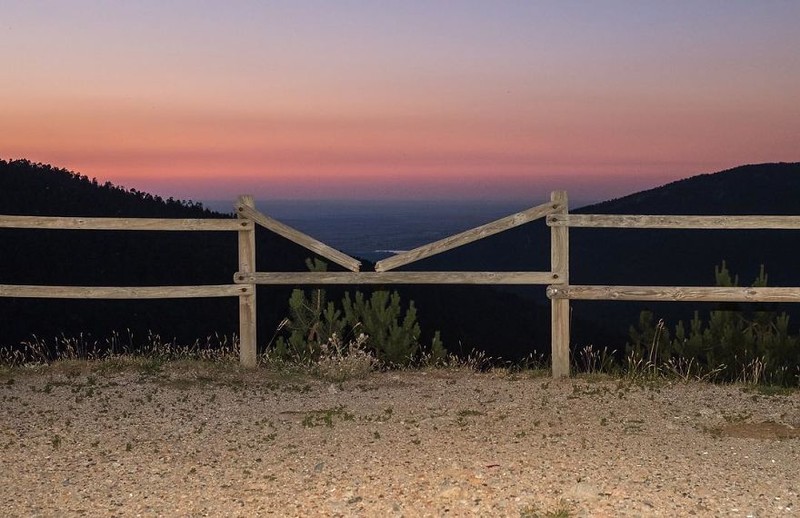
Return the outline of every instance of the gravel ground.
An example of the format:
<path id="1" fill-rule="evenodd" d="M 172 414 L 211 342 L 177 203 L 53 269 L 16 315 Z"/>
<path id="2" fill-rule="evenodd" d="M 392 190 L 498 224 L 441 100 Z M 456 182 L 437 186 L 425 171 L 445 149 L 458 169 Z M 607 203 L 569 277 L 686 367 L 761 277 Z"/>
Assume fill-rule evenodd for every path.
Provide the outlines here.
<path id="1" fill-rule="evenodd" d="M 652 516 L 792 516 L 800 514 L 800 392 L 767 395 L 741 387 L 688 383 L 637 384 L 619 380 L 576 378 L 558 381 L 501 371 L 480 374 L 460 369 L 381 373 L 339 384 L 263 371 L 247 372 L 198 364 L 168 365 L 160 371 L 97 368 L 84 363 L 30 372 L 13 371 L 0 374 L 0 503 L 3 516 L 558 516 Z"/>

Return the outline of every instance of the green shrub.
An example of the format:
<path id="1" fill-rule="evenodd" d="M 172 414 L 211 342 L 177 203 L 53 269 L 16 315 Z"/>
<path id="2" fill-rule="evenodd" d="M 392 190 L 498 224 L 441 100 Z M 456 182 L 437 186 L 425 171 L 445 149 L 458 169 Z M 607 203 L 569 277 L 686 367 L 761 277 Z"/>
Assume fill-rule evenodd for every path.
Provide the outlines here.
<path id="1" fill-rule="evenodd" d="M 437 330 L 428 351 L 422 351 L 419 340 L 421 332 L 417 319 L 416 308 L 412 300 L 405 308 L 398 293 L 379 290 L 367 295 L 358 290 L 352 298 L 348 291 L 339 305 L 327 300 L 325 290 L 319 289 L 293 290 L 289 302 L 289 314 L 278 331 L 284 333 L 276 339 L 271 355 L 279 359 L 305 364 L 318 362 L 325 357 L 325 361 L 329 361 L 325 347 L 333 343 L 359 343 L 359 350 L 364 349 L 372 353 L 381 364 L 388 367 L 406 366 L 423 354 L 430 363 L 438 363 L 447 358 L 447 352 L 443 345 Z M 325 271 L 326 266 L 324 262 L 307 260 L 306 264 L 311 271 Z M 349 350 L 345 348 L 336 348 L 338 359 Z M 362 334 L 366 337 L 365 342 L 360 338 Z"/>
<path id="2" fill-rule="evenodd" d="M 332 301 L 328 303 L 325 290 L 317 288 L 309 290 L 293 290 L 289 300 L 289 317 L 282 322 L 283 328 L 289 337 L 279 336 L 276 341 L 274 353 L 281 359 L 304 363 L 316 361 L 321 353 L 321 345 L 327 343 L 333 335 L 344 336 L 345 321 L 341 317 L 341 311 L 336 309 Z M 311 272 L 321 272 L 326 270 L 326 264 L 318 259 L 311 260 L 307 259 L 306 264 Z"/>
<path id="3" fill-rule="evenodd" d="M 413 301 L 410 302 L 408 308 L 403 310 L 400 303 L 400 295 L 396 292 L 390 293 L 384 289 L 372 293 L 368 300 L 361 292 L 357 292 L 353 300 L 347 292 L 343 301 L 344 312 L 349 325 L 370 337 L 370 344 L 379 360 L 390 366 L 406 366 L 413 360 L 419 350 L 420 327 L 416 319 L 416 309 Z"/>
<path id="4" fill-rule="evenodd" d="M 697 310 L 687 328 L 681 320 L 675 325 L 673 337 L 662 320 L 655 324 L 655 317 L 651 311 L 641 311 L 638 327 L 631 326 L 628 352 L 631 356 L 645 359 L 654 365 L 675 364 L 679 361 L 693 360 L 699 372 L 715 372 L 725 381 L 763 382 L 781 385 L 797 385 L 800 380 L 800 336 L 790 334 L 789 327 L 790 318 L 785 312 L 781 313 L 741 305 L 732 309 L 711 310 L 705 321 Z M 715 270 L 716 285 L 722 287 L 738 287 L 738 276 L 732 276 L 724 260 Z M 763 264 L 752 287 L 766 287 L 768 278 Z"/>

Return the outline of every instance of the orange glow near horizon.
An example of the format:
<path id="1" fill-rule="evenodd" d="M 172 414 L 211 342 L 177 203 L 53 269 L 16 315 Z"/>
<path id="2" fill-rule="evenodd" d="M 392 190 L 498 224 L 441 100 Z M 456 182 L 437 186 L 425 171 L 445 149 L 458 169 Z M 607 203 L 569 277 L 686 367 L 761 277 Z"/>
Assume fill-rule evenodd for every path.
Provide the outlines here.
<path id="1" fill-rule="evenodd" d="M 610 124 L 601 109 L 583 110 L 575 121 L 567 113 L 556 119 L 552 113 L 509 121 L 473 120 L 456 114 L 402 119 L 302 117 L 236 116 L 220 117 L 198 111 L 157 110 L 149 114 L 144 107 L 109 108 L 87 104 L 69 110 L 17 108 L 0 131 L 9 158 L 25 158 L 68 168 L 100 180 L 184 198 L 208 199 L 223 192 L 229 197 L 246 189 L 275 197 L 341 197 L 415 195 L 414 185 L 420 197 L 500 197 L 532 195 L 536 190 L 559 188 L 559 183 L 582 190 L 600 190 L 602 195 L 635 190 L 667 180 L 749 162 L 782 158 L 781 142 L 776 142 L 766 129 L 743 124 L 736 141 L 750 140 L 750 148 L 727 149 L 708 137 L 716 129 L 701 116 L 694 119 L 673 116 L 641 121 L 639 113 L 618 113 Z M 688 125 L 693 132 L 680 130 Z"/>

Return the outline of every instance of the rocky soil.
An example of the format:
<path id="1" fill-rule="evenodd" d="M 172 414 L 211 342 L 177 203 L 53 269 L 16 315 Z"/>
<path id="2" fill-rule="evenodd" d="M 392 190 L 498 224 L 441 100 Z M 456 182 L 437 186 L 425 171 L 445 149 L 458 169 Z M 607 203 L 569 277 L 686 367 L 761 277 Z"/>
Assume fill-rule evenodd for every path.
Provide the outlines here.
<path id="1" fill-rule="evenodd" d="M 0 375 L 0 507 L 4 516 L 731 516 L 792 516 L 800 514 L 800 392 L 768 394 L 743 387 L 676 382 L 640 383 L 612 379 L 576 378 L 559 381 L 502 371 L 481 374 L 459 369 L 380 373 L 339 384 L 304 377 L 192 364 L 121 370 L 82 364 L 31 371 L 6 371 Z"/>

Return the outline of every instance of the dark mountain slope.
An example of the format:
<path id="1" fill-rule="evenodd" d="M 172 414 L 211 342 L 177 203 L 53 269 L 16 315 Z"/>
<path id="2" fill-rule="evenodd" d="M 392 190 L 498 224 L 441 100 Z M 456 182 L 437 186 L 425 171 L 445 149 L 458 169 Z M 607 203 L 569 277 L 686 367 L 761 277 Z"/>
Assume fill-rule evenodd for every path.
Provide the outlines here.
<path id="1" fill-rule="evenodd" d="M 800 285 L 800 273 L 795 268 L 795 254 L 800 252 L 800 231 L 682 230 L 571 229 L 573 281 L 584 283 L 623 283 L 682 284 L 707 285 L 713 282 L 713 266 L 725 259 L 746 278 L 754 277 L 760 264 L 767 265 L 774 285 Z M 617 214 L 736 215 L 800 215 L 800 163 L 788 164 L 768 164 L 744 166 L 714 174 L 701 175 L 615 200 L 579 209 L 575 213 Z"/>
<path id="2" fill-rule="evenodd" d="M 27 160 L 0 161 L 0 205 L 5 215 L 57 215 L 111 217 L 157 217 L 172 217 L 189 218 L 220 217 L 220 215 L 205 209 L 201 205 L 170 198 L 166 199 L 133 189 L 127 190 L 108 182 L 101 184 L 94 179 L 45 164 L 33 163 Z"/>
<path id="3" fill-rule="evenodd" d="M 637 193 L 621 198 L 600 203 L 574 211 L 578 213 L 617 214 L 650 214 L 745 215 L 749 214 L 766 215 L 789 215 L 800 214 L 800 163 L 772 163 L 742 166 L 712 174 L 704 174 L 670 183 L 660 187 Z"/>
<path id="4" fill-rule="evenodd" d="M 800 270 L 796 268 L 800 245 L 800 231 L 766 230 L 659 230 L 571 229 L 572 282 L 587 284 L 676 285 L 714 285 L 714 266 L 726 260 L 732 271 L 739 274 L 741 285 L 749 285 L 755 278 L 761 265 L 766 265 L 771 286 L 800 286 Z M 577 210 L 578 213 L 664 215 L 800 215 L 800 163 L 744 165 L 714 174 L 706 174 L 671 183 L 665 186 Z M 591 315 L 600 321 L 616 322 L 620 332 L 636 320 L 638 312 L 644 308 L 650 309 L 674 324 L 677 319 L 689 319 L 694 309 L 719 307 L 713 304 L 623 303 L 602 303 L 578 302 L 573 310 L 576 315 Z M 797 305 L 760 307 L 785 310 L 797 315 Z"/>

